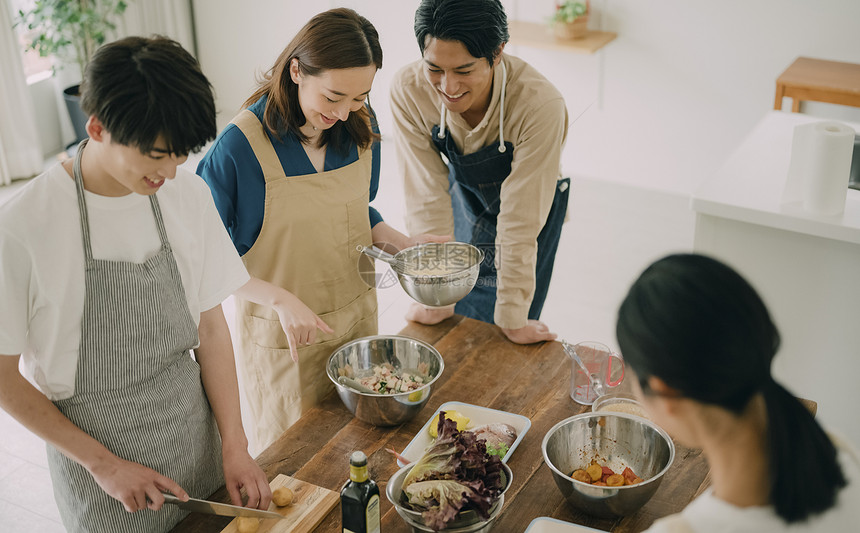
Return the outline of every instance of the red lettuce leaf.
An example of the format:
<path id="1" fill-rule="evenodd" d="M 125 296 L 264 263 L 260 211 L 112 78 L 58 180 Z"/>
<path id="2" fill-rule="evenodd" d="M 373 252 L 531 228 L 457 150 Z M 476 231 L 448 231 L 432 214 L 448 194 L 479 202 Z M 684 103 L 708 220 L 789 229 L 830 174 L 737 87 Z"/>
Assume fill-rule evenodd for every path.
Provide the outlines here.
<path id="1" fill-rule="evenodd" d="M 501 476 L 501 462 L 499 456 L 487 454 L 485 439 L 479 439 L 470 431 L 458 431 L 455 422 L 446 418 L 443 410 L 439 416 L 437 440 L 426 449 L 424 454 L 415 464 L 406 477 L 402 487 L 409 500 L 409 508 L 422 512 L 427 524 L 435 528 L 442 529 L 446 523 L 453 519 L 460 510 L 467 508 L 473 509 L 486 520 L 489 516 L 489 510 L 504 488 Z"/>

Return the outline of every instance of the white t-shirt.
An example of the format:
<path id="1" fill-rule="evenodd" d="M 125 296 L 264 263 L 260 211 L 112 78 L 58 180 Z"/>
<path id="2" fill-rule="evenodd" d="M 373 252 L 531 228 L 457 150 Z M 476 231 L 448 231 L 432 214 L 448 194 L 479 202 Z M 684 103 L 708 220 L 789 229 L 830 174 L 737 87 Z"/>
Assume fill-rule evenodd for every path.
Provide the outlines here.
<path id="1" fill-rule="evenodd" d="M 716 497 L 711 488 L 694 500 L 678 514 L 657 521 L 644 533 L 799 533 L 860 531 L 860 462 L 857 451 L 843 441 L 833 439 L 839 451 L 838 459 L 849 485 L 838 492 L 836 505 L 823 513 L 813 516 L 806 522 L 788 525 L 776 514 L 772 506 L 762 507 L 738 507 Z"/>
<path id="2" fill-rule="evenodd" d="M 68 398 L 73 394 L 78 357 L 85 289 L 85 274 L 83 244 L 74 182 L 62 166 L 57 164 L 28 184 L 0 208 L 0 355 L 22 355 L 24 376 L 52 400 Z M 215 208 L 210 192 L 203 179 L 179 167 L 175 179 L 166 182 L 157 194 L 166 230 L 182 280 L 191 315 L 198 325 L 200 313 L 215 307 L 247 281 L 249 276 L 230 239 Z M 149 197 L 132 193 L 121 197 L 107 197 L 85 192 L 94 259 L 120 260 L 140 263 L 158 251 L 161 244 Z"/>

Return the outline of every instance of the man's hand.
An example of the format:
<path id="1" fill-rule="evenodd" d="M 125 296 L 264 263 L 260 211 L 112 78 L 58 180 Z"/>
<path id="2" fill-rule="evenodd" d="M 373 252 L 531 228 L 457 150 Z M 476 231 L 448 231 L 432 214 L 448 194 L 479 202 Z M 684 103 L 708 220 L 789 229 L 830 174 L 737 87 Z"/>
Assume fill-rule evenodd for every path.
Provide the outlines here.
<path id="1" fill-rule="evenodd" d="M 229 450 L 225 448 L 223 452 L 223 459 L 225 484 L 233 504 L 239 506 L 243 506 L 240 489 L 244 488 L 248 497 L 247 506 L 264 510 L 268 509 L 272 496 L 272 491 L 263 472 L 246 451 L 241 449 Z"/>
<path id="2" fill-rule="evenodd" d="M 430 307 L 416 303 L 412 303 L 405 316 L 407 320 L 416 322 L 427 325 L 432 325 L 437 324 L 454 315 L 454 305 L 442 307 Z"/>
<path id="3" fill-rule="evenodd" d="M 422 234 L 409 238 L 408 245 L 410 245 L 406 247 L 416 246 L 415 245 L 427 243 L 443 243 L 451 241 L 452 238 L 451 235 Z"/>
<path id="4" fill-rule="evenodd" d="M 161 491 L 170 492 L 183 501 L 187 501 L 188 495 L 176 482 L 145 466 L 119 458 L 114 456 L 110 461 L 93 467 L 90 471 L 98 485 L 109 495 L 119 501 L 129 513 L 148 508 L 155 511 L 160 509 L 165 501 Z"/>
<path id="5" fill-rule="evenodd" d="M 422 234 L 414 236 L 408 236 L 388 225 L 386 222 L 382 221 L 372 227 L 372 241 L 375 246 L 393 255 L 400 251 L 418 244 L 432 242 L 443 243 L 451 240 L 451 235 Z"/>
<path id="6" fill-rule="evenodd" d="M 557 335 L 549 331 L 548 326 L 537 320 L 528 320 L 527 325 L 521 328 L 515 329 L 500 328 L 509 340 L 517 344 L 530 344 L 545 341 L 551 341 L 556 339 Z"/>

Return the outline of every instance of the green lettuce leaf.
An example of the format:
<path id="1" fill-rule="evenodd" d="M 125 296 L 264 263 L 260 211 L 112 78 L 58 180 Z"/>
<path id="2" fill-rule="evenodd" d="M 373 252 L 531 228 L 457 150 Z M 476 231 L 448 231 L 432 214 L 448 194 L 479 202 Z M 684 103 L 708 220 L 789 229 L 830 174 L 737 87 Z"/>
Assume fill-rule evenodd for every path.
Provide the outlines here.
<path id="1" fill-rule="evenodd" d="M 464 505 L 479 496 L 471 488 L 456 481 L 450 480 L 431 480 L 413 483 L 407 487 L 405 491 L 410 504 L 417 509 L 428 509 L 421 514 L 426 524 L 434 529 L 443 529 L 448 522 L 454 518 Z"/>
<path id="2" fill-rule="evenodd" d="M 439 416 L 438 435 L 436 441 L 427 448 L 421 458 L 417 461 L 404 480 L 403 485 L 404 491 L 409 484 L 429 479 L 440 479 L 446 476 L 451 477 L 460 464 L 460 455 L 465 451 L 465 447 L 458 439 L 460 433 L 456 428 L 456 423 L 445 417 L 445 412 L 441 411 Z"/>

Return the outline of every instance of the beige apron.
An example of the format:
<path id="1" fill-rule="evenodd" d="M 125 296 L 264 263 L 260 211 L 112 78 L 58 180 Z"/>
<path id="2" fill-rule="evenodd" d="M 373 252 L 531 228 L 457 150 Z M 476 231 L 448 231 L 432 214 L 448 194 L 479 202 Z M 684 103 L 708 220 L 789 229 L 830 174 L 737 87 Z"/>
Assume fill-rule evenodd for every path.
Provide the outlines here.
<path id="1" fill-rule="evenodd" d="M 334 389 L 325 372 L 326 361 L 334 350 L 350 340 L 378 333 L 376 289 L 367 285 L 360 276 L 358 245 L 370 246 L 372 241 L 368 210 L 372 158 L 370 148 L 361 152 L 357 161 L 338 169 L 308 175 L 287 177 L 263 126 L 253 112 L 245 109 L 232 121 L 245 135 L 263 170 L 265 182 L 265 207 L 261 231 L 254 244 L 243 258 L 250 275 L 287 289 L 300 299 L 334 330 L 334 335 L 318 330 L 315 344 L 298 348 L 299 363 L 291 359 L 287 340 L 276 313 L 270 308 L 237 299 L 236 308 L 239 349 L 238 359 L 246 395 L 253 420 L 245 421 L 252 447 L 259 449 L 267 447 L 300 417 Z"/>

